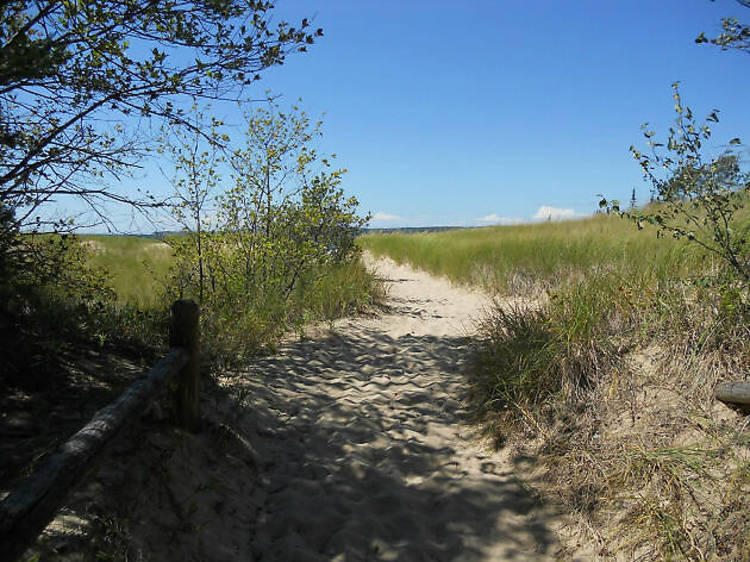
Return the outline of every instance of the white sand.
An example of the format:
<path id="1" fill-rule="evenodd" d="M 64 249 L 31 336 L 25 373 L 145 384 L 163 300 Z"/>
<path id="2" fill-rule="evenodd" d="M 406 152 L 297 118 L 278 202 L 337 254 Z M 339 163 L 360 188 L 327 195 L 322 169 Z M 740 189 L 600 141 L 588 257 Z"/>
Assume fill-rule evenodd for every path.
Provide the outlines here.
<path id="1" fill-rule="evenodd" d="M 501 452 L 496 454 L 479 444 L 475 428 L 467 424 L 468 413 L 462 401 L 466 386 L 461 375 L 468 353 L 466 337 L 487 301 L 487 296 L 455 287 L 448 282 L 385 260 L 369 263 L 388 280 L 391 310 L 375 318 L 346 319 L 335 324 L 333 332 L 324 337 L 286 344 L 277 356 L 254 363 L 244 378 L 258 416 L 258 437 L 251 439 L 260 459 L 259 478 L 266 497 L 253 532 L 252 553 L 259 560 L 533 560 L 548 558 L 559 549 L 553 534 L 543 523 L 548 515 L 523 492 Z"/>
<path id="2" fill-rule="evenodd" d="M 276 356 L 253 362 L 244 372 L 220 378 L 220 387 L 204 394 L 204 430 L 196 435 L 182 433 L 152 414 L 128 438 L 122 439 L 46 532 L 46 547 L 73 554 L 80 545 L 81 527 L 95 521 L 106 532 L 104 551 L 129 552 L 129 559 L 198 561 L 393 560 L 420 561 L 465 560 L 545 560 L 560 550 L 550 526 L 557 527 L 555 516 L 532 501 L 516 480 L 507 457 L 482 445 L 463 400 L 467 388 L 462 373 L 467 363 L 472 322 L 488 302 L 487 297 L 385 260 L 369 263 L 388 279 L 390 311 L 374 317 L 342 320 L 316 337 L 284 344 Z"/>

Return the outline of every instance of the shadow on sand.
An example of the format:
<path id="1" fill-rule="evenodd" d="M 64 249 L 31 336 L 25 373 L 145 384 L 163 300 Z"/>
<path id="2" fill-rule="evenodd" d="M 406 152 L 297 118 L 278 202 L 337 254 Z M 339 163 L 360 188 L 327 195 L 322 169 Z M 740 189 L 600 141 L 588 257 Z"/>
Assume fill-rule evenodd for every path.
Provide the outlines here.
<path id="1" fill-rule="evenodd" d="M 395 339 L 377 330 L 359 329 L 286 344 L 277 356 L 258 360 L 245 371 L 223 377 L 204 394 L 204 430 L 193 436 L 172 429 L 167 420 L 152 412 L 114 446 L 94 476 L 79 489 L 37 546 L 43 559 L 81 559 L 80 554 L 125 556 L 138 560 L 417 560 L 527 560 L 551 558 L 560 549 L 547 522 L 555 514 L 533 501 L 513 476 L 510 462 L 478 444 L 464 396 L 468 341 L 460 338 L 406 335 Z"/>
<path id="2" fill-rule="evenodd" d="M 466 339 L 408 335 L 395 339 L 376 330 L 361 330 L 352 335 L 331 334 L 326 338 L 289 344 L 279 356 L 261 361 L 241 376 L 226 381 L 227 389 L 236 395 L 247 393 L 257 435 L 251 438 L 258 455 L 260 484 L 267 495 L 254 529 L 253 554 L 263 560 L 322 559 L 363 560 L 370 559 L 431 560 L 526 559 L 558 550 L 554 535 L 545 525 L 545 510 L 532 500 L 510 473 L 510 463 L 477 445 L 466 404 L 461 374 L 468 352 Z"/>

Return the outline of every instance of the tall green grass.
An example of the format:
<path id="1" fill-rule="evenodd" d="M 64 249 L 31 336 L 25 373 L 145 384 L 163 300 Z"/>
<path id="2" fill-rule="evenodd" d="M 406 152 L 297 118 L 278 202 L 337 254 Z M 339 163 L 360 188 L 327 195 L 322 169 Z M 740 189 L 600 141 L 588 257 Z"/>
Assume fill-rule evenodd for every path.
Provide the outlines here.
<path id="1" fill-rule="evenodd" d="M 632 274 L 647 274 L 662 277 L 666 275 L 689 275 L 710 265 L 712 259 L 692 245 L 669 239 L 657 240 L 654 229 L 636 230 L 631 223 L 613 216 L 598 215 L 591 218 L 573 221 L 477 228 L 434 233 L 366 235 L 360 239 L 361 246 L 377 255 L 386 255 L 398 262 L 408 262 L 419 268 L 463 284 L 478 285 L 495 292 L 515 291 L 529 284 L 555 285 L 566 279 L 604 268 L 627 271 Z"/>
<path id="2" fill-rule="evenodd" d="M 130 236 L 85 235 L 80 237 L 82 244 L 88 248 L 91 264 L 106 269 L 110 276 L 110 281 L 120 304 L 129 304 L 147 307 L 157 304 L 159 299 L 163 296 L 166 280 L 170 268 L 174 263 L 172 250 L 167 244 L 153 238 Z"/>

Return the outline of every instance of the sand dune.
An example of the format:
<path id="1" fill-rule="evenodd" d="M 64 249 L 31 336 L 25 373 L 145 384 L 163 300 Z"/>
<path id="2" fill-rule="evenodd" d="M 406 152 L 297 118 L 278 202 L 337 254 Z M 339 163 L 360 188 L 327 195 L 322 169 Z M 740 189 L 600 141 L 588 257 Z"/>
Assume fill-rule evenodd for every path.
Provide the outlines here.
<path id="1" fill-rule="evenodd" d="M 463 374 L 469 354 L 468 341 L 474 319 L 487 303 L 487 297 L 385 260 L 370 263 L 388 280 L 390 309 L 376 316 L 343 320 L 306 339 L 286 342 L 277 355 L 253 362 L 246 370 L 220 377 L 218 386 L 207 389 L 202 407 L 205 428 L 196 436 L 179 432 L 162 416 L 153 413 L 112 449 L 108 458 L 47 530 L 42 544 L 57 555 L 94 549 L 127 553 L 132 560 L 230 561 L 499 560 L 545 560 L 560 550 L 550 526 L 556 518 L 524 493 L 504 455 L 484 447 L 467 415 Z M 91 544 L 82 529 L 94 524 L 105 544 Z"/>
<path id="2" fill-rule="evenodd" d="M 485 295 L 453 287 L 448 282 L 383 260 L 371 263 L 389 283 L 391 311 L 374 318 L 343 320 L 328 335 L 285 345 L 276 356 L 255 363 L 241 379 L 226 383 L 248 388 L 257 417 L 257 437 L 252 440 L 258 455 L 260 485 L 266 494 L 252 538 L 252 555 L 263 560 L 539 560 L 558 550 L 553 533 L 544 526 L 546 514 L 521 490 L 502 454 L 494 454 L 478 443 L 462 400 L 465 389 L 461 373 L 468 355 L 466 336 L 471 332 L 472 320 L 487 303 Z"/>

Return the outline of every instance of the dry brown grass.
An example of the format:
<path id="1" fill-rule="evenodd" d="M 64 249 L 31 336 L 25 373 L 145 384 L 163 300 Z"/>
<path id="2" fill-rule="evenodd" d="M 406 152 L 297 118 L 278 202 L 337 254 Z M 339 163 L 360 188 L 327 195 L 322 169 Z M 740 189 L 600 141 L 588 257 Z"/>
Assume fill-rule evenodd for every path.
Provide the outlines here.
<path id="1" fill-rule="evenodd" d="M 508 424 L 508 409 L 486 416 L 495 431 L 511 437 L 517 456 L 537 459 L 527 476 L 544 498 L 554 500 L 573 516 L 574 522 L 566 532 L 568 545 L 583 545 L 601 559 L 632 560 L 750 560 L 750 445 L 749 418 L 712 399 L 712 390 L 718 381 L 735 378 L 748 362 L 742 324 L 735 324 L 720 337 L 702 338 L 703 347 L 695 347 L 696 332 L 671 332 L 671 337 L 624 354 L 618 363 L 599 370 L 595 384 L 577 400 L 559 396 L 542 408 L 520 407 L 513 424 Z"/>

